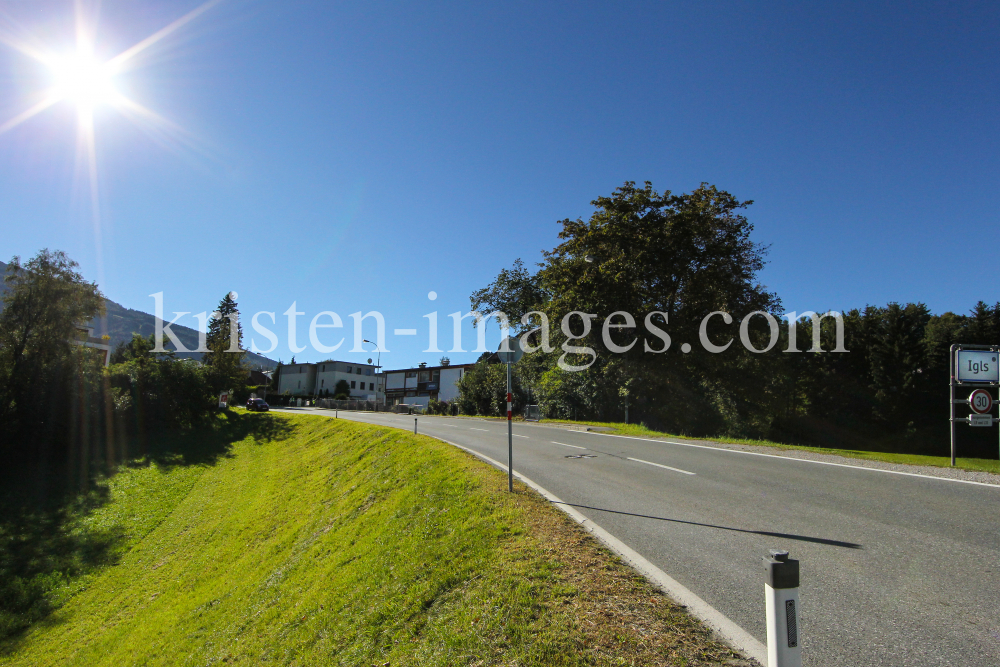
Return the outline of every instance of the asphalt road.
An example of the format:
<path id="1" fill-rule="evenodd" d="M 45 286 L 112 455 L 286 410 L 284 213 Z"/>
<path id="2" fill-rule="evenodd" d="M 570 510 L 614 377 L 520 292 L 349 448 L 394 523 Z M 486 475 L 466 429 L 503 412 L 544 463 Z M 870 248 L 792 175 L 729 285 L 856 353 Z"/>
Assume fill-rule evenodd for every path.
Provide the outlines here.
<path id="1" fill-rule="evenodd" d="M 801 561 L 801 636 L 804 666 L 990 667 L 1000 665 L 1000 487 L 901 475 L 658 441 L 611 436 L 524 423 L 514 423 L 514 469 L 561 498 L 685 586 L 762 642 L 766 642 L 762 557 L 772 548 L 785 549 Z M 420 416 L 419 432 L 443 438 L 503 462 L 507 461 L 507 427 L 505 422 Z M 413 429 L 413 417 L 388 414 L 340 412 L 341 418 Z"/>

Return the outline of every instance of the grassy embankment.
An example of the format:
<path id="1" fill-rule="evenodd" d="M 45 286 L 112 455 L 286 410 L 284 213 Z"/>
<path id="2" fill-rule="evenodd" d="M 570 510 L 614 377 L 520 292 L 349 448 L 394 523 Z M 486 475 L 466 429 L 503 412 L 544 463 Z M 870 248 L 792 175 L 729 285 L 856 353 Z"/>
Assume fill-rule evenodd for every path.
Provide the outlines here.
<path id="1" fill-rule="evenodd" d="M 903 464 L 940 467 L 951 467 L 950 457 L 832 448 L 791 445 L 765 440 L 730 438 L 726 437 L 696 438 L 651 430 L 642 425 L 632 424 L 548 419 L 544 419 L 537 423 L 546 424 L 560 424 L 602 427 L 611 429 L 609 433 L 620 435 L 654 438 L 669 438 L 694 442 L 707 441 L 728 444 L 739 444 L 769 447 L 785 450 L 805 451 L 842 456 L 844 457 Z M 987 472 L 1000 474 L 1000 460 L 956 457 L 956 467 L 966 470 Z M 499 417 L 479 417 L 485 419 L 506 420 Z"/>
<path id="2" fill-rule="evenodd" d="M 530 491 L 505 494 L 506 477 L 464 453 L 433 439 L 398 430 L 312 416 L 258 415 L 233 412 L 214 433 L 189 438 L 184 454 L 165 451 L 123 468 L 104 483 L 104 490 L 54 510 L 24 511 L 0 522 L 0 665 L 164 665 L 258 663 L 290 665 L 668 665 L 745 664 L 668 599 L 658 593 L 551 506 Z"/>

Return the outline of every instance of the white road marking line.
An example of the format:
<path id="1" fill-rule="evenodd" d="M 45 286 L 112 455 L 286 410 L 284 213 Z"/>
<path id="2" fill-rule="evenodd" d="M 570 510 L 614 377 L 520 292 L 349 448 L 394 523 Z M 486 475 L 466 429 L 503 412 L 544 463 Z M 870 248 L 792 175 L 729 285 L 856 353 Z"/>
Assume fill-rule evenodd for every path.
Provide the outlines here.
<path id="1" fill-rule="evenodd" d="M 558 442 L 554 441 L 550 441 L 554 444 L 560 445 L 573 448 L 582 449 L 586 449 L 588 448 L 574 445 L 572 445 Z"/>
<path id="2" fill-rule="evenodd" d="M 592 435 L 630 439 L 651 442 L 671 444 L 679 446 L 707 449 L 716 451 L 757 456 L 809 463 L 877 472 L 937 480 L 951 482 L 955 482 L 995 488 L 1000 488 L 1000 485 L 989 483 L 958 479 L 922 474 L 837 463 L 798 458 L 757 452 L 753 452 L 671 441 L 591 432 Z"/>
<path id="3" fill-rule="evenodd" d="M 635 458 L 630 457 L 626 457 L 628 460 L 642 463 L 662 468 L 681 473 L 689 475 L 695 475 L 696 473 L 664 465 Z"/>
<path id="4" fill-rule="evenodd" d="M 490 432 L 486 429 L 484 429 L 472 428 L 470 427 L 470 430 L 474 430 L 486 432 Z"/>
<path id="5" fill-rule="evenodd" d="M 528 436 L 526 436 L 515 434 L 511 434 L 514 436 L 512 437 L 517 437 L 522 438 L 529 439 Z"/>

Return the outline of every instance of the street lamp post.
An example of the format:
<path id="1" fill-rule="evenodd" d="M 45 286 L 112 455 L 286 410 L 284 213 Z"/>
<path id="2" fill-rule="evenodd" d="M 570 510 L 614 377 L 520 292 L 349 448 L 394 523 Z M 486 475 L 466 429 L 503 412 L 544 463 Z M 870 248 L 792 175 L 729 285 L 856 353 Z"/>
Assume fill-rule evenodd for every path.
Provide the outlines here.
<path id="1" fill-rule="evenodd" d="M 363 343 L 364 342 L 372 344 L 376 346 L 377 353 L 377 361 L 376 363 L 377 375 L 381 375 L 380 355 L 381 351 L 378 344 L 366 339 L 363 339 Z M 376 407 L 378 402 L 378 382 L 380 378 L 376 376 Z M 383 395 L 385 391 L 385 387 L 383 387 Z"/>

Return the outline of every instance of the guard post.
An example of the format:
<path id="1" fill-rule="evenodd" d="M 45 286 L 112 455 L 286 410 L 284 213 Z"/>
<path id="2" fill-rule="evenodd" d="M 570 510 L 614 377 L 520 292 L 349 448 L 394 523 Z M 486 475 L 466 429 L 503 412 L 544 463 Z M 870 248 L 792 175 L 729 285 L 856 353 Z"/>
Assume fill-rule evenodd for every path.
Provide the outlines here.
<path id="1" fill-rule="evenodd" d="M 960 421 L 975 427 L 991 427 L 1000 420 L 993 418 L 992 411 L 995 402 L 992 395 L 984 388 L 1000 388 L 1000 346 L 965 344 L 953 344 L 950 349 L 949 359 L 950 365 L 950 385 L 949 398 L 950 422 L 951 465 L 956 466 L 956 422 Z M 955 404 L 967 404 L 972 412 L 970 416 L 955 418 Z M 968 398 L 955 399 L 956 388 L 969 387 L 975 389 Z"/>
<path id="2" fill-rule="evenodd" d="M 766 574 L 765 583 L 765 597 L 768 667 L 801 667 L 801 649 L 799 635 L 799 560 L 789 559 L 789 552 L 782 550 L 771 550 L 769 556 L 763 559 Z"/>

